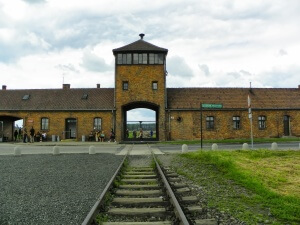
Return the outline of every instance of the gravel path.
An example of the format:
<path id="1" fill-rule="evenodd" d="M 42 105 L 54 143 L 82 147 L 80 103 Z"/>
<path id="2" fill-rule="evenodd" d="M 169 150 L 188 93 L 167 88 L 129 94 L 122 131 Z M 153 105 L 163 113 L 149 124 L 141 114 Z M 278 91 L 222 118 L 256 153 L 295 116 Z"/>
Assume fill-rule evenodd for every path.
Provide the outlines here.
<path id="1" fill-rule="evenodd" d="M 81 224 L 87 214 L 99 196 L 121 161 L 123 157 L 110 154 L 97 154 L 93 155 L 85 154 L 62 154 L 57 156 L 49 155 L 23 155 L 19 157 L 11 156 L 0 156 L 0 224 Z"/>

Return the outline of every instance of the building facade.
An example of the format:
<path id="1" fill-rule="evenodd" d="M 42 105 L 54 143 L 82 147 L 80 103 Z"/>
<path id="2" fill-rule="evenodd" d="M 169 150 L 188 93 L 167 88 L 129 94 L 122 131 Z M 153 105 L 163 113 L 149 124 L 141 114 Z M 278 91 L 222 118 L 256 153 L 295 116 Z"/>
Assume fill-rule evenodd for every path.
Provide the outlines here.
<path id="1" fill-rule="evenodd" d="M 140 33 L 140 39 L 128 45 L 113 50 L 115 61 L 115 88 L 100 88 L 100 83 L 94 88 L 71 88 L 70 84 L 64 84 L 62 89 L 33 89 L 9 90 L 4 84 L 0 93 L 0 141 L 13 141 L 14 122 L 23 119 L 23 126 L 28 130 L 33 127 L 37 131 L 47 133 L 48 139 L 51 140 L 52 135 L 59 136 L 61 140 L 69 139 L 82 140 L 83 135 L 87 139 L 91 132 L 104 131 L 107 140 L 112 129 L 115 133 L 117 141 L 154 141 L 177 140 L 193 140 L 200 139 L 202 130 L 203 139 L 220 139 L 243 138 L 249 137 L 250 127 L 247 98 L 251 97 L 251 105 L 254 137 L 267 137 L 300 136 L 300 86 L 296 88 L 166 88 L 166 63 L 168 50 L 154 45 L 144 40 L 144 35 Z M 129 124 L 127 117 L 128 111 L 140 108 L 145 108 L 155 111 L 155 121 L 135 121 L 135 124 Z M 141 129 L 144 133 L 144 137 L 132 136 L 132 132 L 140 132 Z"/>

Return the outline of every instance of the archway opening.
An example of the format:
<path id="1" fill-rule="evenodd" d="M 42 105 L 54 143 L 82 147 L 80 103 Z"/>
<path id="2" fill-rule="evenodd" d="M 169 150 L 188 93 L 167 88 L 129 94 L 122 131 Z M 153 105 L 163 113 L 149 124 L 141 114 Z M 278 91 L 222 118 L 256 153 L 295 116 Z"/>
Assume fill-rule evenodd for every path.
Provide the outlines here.
<path id="1" fill-rule="evenodd" d="M 159 108 L 155 105 L 147 103 L 134 103 L 123 108 L 124 129 L 123 136 L 123 140 L 136 142 L 143 141 L 147 142 L 148 141 L 155 141 L 159 140 L 158 123 L 158 112 Z"/>
<path id="2" fill-rule="evenodd" d="M 9 116 L 0 116 L 0 142 L 15 141 L 17 141 L 21 139 L 21 129 L 23 126 L 23 119 L 17 118 L 19 117 Z M 14 136 L 14 132 L 17 130 L 18 131 L 18 135 L 16 136 Z M 19 135 L 19 131 L 20 129 L 20 133 Z"/>

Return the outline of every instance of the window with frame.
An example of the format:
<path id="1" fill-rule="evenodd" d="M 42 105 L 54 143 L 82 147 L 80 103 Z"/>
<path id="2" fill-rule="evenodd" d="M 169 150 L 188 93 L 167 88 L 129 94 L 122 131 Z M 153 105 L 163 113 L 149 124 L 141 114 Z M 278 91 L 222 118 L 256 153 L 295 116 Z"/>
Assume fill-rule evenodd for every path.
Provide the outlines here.
<path id="1" fill-rule="evenodd" d="M 142 56 L 143 57 L 142 64 L 147 64 L 148 62 L 148 54 L 147 53 L 143 53 Z"/>
<path id="2" fill-rule="evenodd" d="M 153 90 L 157 90 L 158 88 L 158 82 L 157 81 L 153 81 L 152 84 L 152 88 Z"/>
<path id="3" fill-rule="evenodd" d="M 123 90 L 128 90 L 129 85 L 128 82 L 129 81 L 123 81 Z"/>
<path id="4" fill-rule="evenodd" d="M 139 62 L 139 54 L 138 53 L 134 53 L 133 56 L 133 64 L 138 64 Z"/>
<path id="5" fill-rule="evenodd" d="M 122 54 L 120 53 L 118 54 L 117 55 L 117 64 L 122 64 Z"/>
<path id="6" fill-rule="evenodd" d="M 94 118 L 94 129 L 100 131 L 101 131 L 102 125 L 101 127 L 102 123 L 102 119 L 98 117 Z"/>
<path id="7" fill-rule="evenodd" d="M 259 129 L 261 129 L 261 130 L 266 128 L 266 116 L 260 116 L 259 115 L 258 120 Z"/>
<path id="8" fill-rule="evenodd" d="M 153 53 L 149 53 L 149 64 L 155 64 L 155 54 Z"/>
<path id="9" fill-rule="evenodd" d="M 49 130 L 49 118 L 44 117 L 42 118 L 41 119 L 41 130 Z"/>
<path id="10" fill-rule="evenodd" d="M 236 129 L 240 129 L 240 117 L 238 116 L 233 116 L 233 128 Z"/>
<path id="11" fill-rule="evenodd" d="M 206 119 L 206 129 L 210 130 L 214 129 L 214 117 L 212 116 L 207 116 Z"/>

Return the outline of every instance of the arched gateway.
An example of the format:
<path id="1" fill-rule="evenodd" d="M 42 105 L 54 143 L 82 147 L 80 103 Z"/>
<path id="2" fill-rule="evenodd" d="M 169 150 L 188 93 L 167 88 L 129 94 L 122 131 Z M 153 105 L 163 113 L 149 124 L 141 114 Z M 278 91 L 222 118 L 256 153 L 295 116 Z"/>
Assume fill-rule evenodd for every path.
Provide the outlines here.
<path id="1" fill-rule="evenodd" d="M 122 106 L 122 110 L 123 114 L 122 118 L 123 120 L 123 135 L 122 139 L 125 141 L 155 141 L 159 140 L 159 125 L 158 127 L 159 121 L 159 116 L 158 118 L 160 106 L 158 105 L 147 102 L 133 102 L 126 105 Z M 133 110 L 134 109 L 142 109 L 140 108 L 146 109 L 150 109 L 148 110 L 154 111 L 155 114 L 154 119 L 149 120 L 133 119 L 129 120 L 127 116 L 129 111 Z"/>

